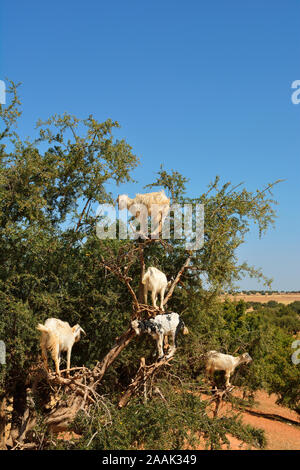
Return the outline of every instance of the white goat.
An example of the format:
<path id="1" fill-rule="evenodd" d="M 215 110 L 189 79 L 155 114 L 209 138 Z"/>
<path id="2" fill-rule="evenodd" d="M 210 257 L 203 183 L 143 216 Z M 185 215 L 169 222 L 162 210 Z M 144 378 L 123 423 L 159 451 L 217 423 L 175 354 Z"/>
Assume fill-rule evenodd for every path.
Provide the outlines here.
<path id="1" fill-rule="evenodd" d="M 127 194 L 119 195 L 117 199 L 119 211 L 126 208 L 134 215 L 141 225 L 147 226 L 148 219 L 147 215 L 152 216 L 154 224 L 154 230 L 152 235 L 157 234 L 162 231 L 163 224 L 170 208 L 170 199 L 165 194 L 163 190 L 161 191 L 142 194 L 136 194 L 134 199 L 129 198 Z"/>
<path id="2" fill-rule="evenodd" d="M 147 271 L 144 275 L 142 279 L 142 283 L 144 286 L 144 301 L 147 305 L 148 292 L 150 289 L 152 297 L 152 303 L 155 308 L 157 308 L 157 298 L 160 293 L 160 309 L 164 312 L 163 302 L 166 288 L 170 285 L 171 281 L 168 283 L 166 275 L 158 269 L 154 267 L 149 267 Z"/>
<path id="3" fill-rule="evenodd" d="M 80 340 L 80 332 L 86 334 L 82 328 L 77 323 L 75 326 L 71 327 L 68 322 L 64 322 L 55 318 L 50 318 L 46 320 L 44 325 L 38 324 L 37 328 L 41 333 L 40 345 L 42 351 L 42 355 L 45 365 L 48 371 L 47 349 L 51 351 L 50 352 L 55 364 L 56 373 L 60 375 L 59 367 L 61 358 L 61 351 L 67 351 L 67 373 L 69 375 L 71 354 L 72 348 L 74 343 Z"/>
<path id="4" fill-rule="evenodd" d="M 213 378 L 213 375 L 216 370 L 220 370 L 225 371 L 226 387 L 228 387 L 231 385 L 229 381 L 231 376 L 236 368 L 238 366 L 243 363 L 249 364 L 252 360 L 251 356 L 247 352 L 241 355 L 236 357 L 231 355 L 220 353 L 216 351 L 212 350 L 207 353 L 206 358 L 206 371 L 207 375 Z"/>
<path id="5" fill-rule="evenodd" d="M 168 354 L 166 357 L 169 358 L 173 356 L 176 350 L 177 346 L 177 337 L 180 330 L 183 330 L 183 334 L 189 334 L 188 330 L 183 321 L 180 317 L 178 313 L 172 312 L 171 313 L 162 315 L 158 315 L 154 318 L 150 318 L 149 320 L 132 320 L 131 325 L 137 335 L 139 335 L 144 332 L 146 332 L 156 339 L 157 343 L 158 354 L 159 356 L 158 360 L 161 360 L 164 356 L 163 348 L 164 336 L 171 336 L 172 340 L 172 345 Z"/>

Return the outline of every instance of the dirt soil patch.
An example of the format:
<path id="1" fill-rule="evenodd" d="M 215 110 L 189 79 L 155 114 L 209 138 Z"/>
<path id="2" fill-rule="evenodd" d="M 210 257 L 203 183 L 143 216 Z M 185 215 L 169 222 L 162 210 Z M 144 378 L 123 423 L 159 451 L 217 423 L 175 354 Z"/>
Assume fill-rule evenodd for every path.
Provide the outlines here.
<path id="1" fill-rule="evenodd" d="M 300 418 L 299 414 L 285 407 L 276 404 L 276 395 L 269 396 L 265 391 L 258 391 L 255 396 L 256 404 L 248 411 L 241 412 L 242 419 L 244 423 L 264 430 L 267 441 L 266 450 L 300 450 Z M 231 436 L 227 436 L 230 442 L 230 450 L 236 450 L 255 449 Z M 229 405 L 225 402 L 220 410 L 220 414 L 226 414 L 233 411 Z M 251 414 L 253 411 L 256 415 Z"/>
<path id="2" fill-rule="evenodd" d="M 255 302 L 266 303 L 272 300 L 273 301 L 287 305 L 296 301 L 300 301 L 300 293 L 294 293 L 272 294 L 267 294 L 263 295 L 258 293 L 256 294 L 241 294 L 231 295 L 227 294 L 220 297 L 223 302 L 227 299 L 234 301 L 244 300 L 246 302 Z"/>

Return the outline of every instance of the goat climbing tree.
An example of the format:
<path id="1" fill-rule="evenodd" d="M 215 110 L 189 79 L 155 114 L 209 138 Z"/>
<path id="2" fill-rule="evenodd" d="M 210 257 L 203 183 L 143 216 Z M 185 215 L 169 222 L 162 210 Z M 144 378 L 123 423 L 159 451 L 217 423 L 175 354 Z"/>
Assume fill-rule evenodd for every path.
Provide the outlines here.
<path id="1" fill-rule="evenodd" d="M 106 243 L 95 238 L 95 205 L 114 201 L 106 188 L 132 181 L 131 172 L 138 164 L 138 160 L 125 140 L 114 139 L 113 133 L 120 125 L 115 121 L 97 122 L 92 115 L 82 121 L 68 114 L 51 116 L 47 121 L 38 123 L 38 135 L 33 134 L 31 141 L 23 141 L 16 133 L 15 125 L 21 113 L 17 88 L 12 82 L 7 90 L 8 106 L 0 106 L 1 141 L 0 252 L 2 262 L 0 276 L 0 337 L 6 344 L 6 365 L 0 368 L 0 447 L 20 448 L 32 446 L 29 436 L 36 418 L 34 401 L 37 394 L 41 405 L 45 404 L 43 418 L 50 428 L 64 428 L 79 411 L 89 413 L 92 407 L 101 407 L 108 423 L 111 418 L 101 395 L 104 375 L 116 394 L 129 385 L 121 381 L 114 387 L 112 377 L 106 372 L 134 338 L 134 333 L 130 327 L 130 319 L 150 316 L 155 309 L 144 303 L 141 279 L 146 265 L 158 262 L 167 274 L 171 273 L 174 280 L 164 302 L 170 302 L 176 285 L 181 284 L 171 301 L 185 310 L 186 291 L 196 294 L 192 304 L 200 308 L 205 307 L 224 287 L 229 288 L 245 273 L 267 281 L 260 271 L 244 263 L 238 264 L 236 250 L 243 242 L 254 221 L 262 234 L 275 221 L 274 200 L 268 196 L 276 182 L 254 192 L 226 183 L 221 183 L 218 177 L 193 199 L 185 196 L 185 178 L 175 171 L 168 172 L 161 168 L 156 181 L 147 186 L 165 188 L 173 202 L 205 205 L 205 245 L 191 256 L 179 243 L 168 243 L 163 240 L 141 240 Z M 39 346 L 36 324 L 50 317 L 59 317 L 73 324 L 80 322 L 89 335 L 74 348 L 72 359 L 73 363 L 89 365 L 72 369 L 71 377 L 47 374 L 38 362 Z M 133 375 L 132 387 L 125 390 L 124 395 L 128 398 L 141 391 L 145 380 L 152 372 L 152 365 L 141 363 L 140 372 L 134 374 L 129 347 L 128 356 L 122 365 Z M 294 403 L 293 386 L 288 391 L 283 387 L 281 392 Z M 210 288 L 205 289 L 200 274 L 204 272 Z M 163 364 L 153 366 L 154 372 L 170 365 Z M 13 424 L 8 432 L 7 422 L 12 420 L 9 413 L 13 413 Z M 299 384 L 298 376 L 291 376 L 291 383 Z M 195 315 L 189 321 L 199 322 Z M 233 339 L 234 348 L 240 343 Z"/>
<path id="2" fill-rule="evenodd" d="M 73 375 L 69 377 L 64 377 L 64 370 L 61 377 L 37 368 L 32 371 L 30 380 L 31 386 L 35 393 L 45 380 L 54 389 L 59 392 L 55 407 L 45 416 L 45 422 L 50 430 L 66 430 L 79 411 L 88 413 L 91 406 L 102 407 L 104 415 L 106 411 L 105 404 L 101 394 L 100 383 L 107 370 L 123 350 L 136 335 L 129 324 L 128 329 L 120 335 L 104 357 L 98 361 L 94 368 L 78 367 L 71 369 Z M 125 250 L 120 249 L 116 256 L 110 247 L 106 247 L 106 252 L 98 263 L 125 285 L 132 299 L 132 309 L 131 320 L 147 318 L 158 312 L 155 308 L 141 302 L 143 298 L 143 292 L 140 286 L 139 297 L 136 294 L 131 284 L 130 269 L 138 258 L 140 265 L 140 281 L 139 285 L 143 286 L 141 281 L 145 270 L 144 253 L 149 245 L 155 243 L 161 243 L 165 249 L 173 249 L 160 239 L 132 241 L 129 251 L 127 245 Z M 139 369 L 136 376 L 132 379 L 132 383 L 120 398 L 119 407 L 125 406 L 133 395 L 138 393 L 147 380 L 160 368 L 166 365 L 170 365 L 170 360 L 165 359 Z M 188 255 L 184 263 L 174 279 L 164 300 L 164 306 L 169 301 L 184 271 L 189 265 L 192 255 Z M 26 445 L 22 443 L 26 435 L 23 428 L 22 434 L 16 437 L 19 448 Z M 35 420 L 32 416 L 27 422 L 30 430 Z M 31 411 L 26 410 L 27 415 Z"/>

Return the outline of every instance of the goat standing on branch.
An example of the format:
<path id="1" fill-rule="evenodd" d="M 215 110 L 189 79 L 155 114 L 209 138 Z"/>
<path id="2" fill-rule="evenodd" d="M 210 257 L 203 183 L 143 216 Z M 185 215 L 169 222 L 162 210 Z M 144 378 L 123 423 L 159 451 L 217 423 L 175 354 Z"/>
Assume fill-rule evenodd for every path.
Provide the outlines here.
<path id="1" fill-rule="evenodd" d="M 172 345 L 168 354 L 165 358 L 169 358 L 173 356 L 176 350 L 177 346 L 177 337 L 180 330 L 183 330 L 183 334 L 189 334 L 188 330 L 183 321 L 180 317 L 178 313 L 172 312 L 171 313 L 162 315 L 158 315 L 154 318 L 150 318 L 149 320 L 143 320 L 141 321 L 136 319 L 131 322 L 131 325 L 136 334 L 139 335 L 144 332 L 149 334 L 156 339 L 157 343 L 158 355 L 159 355 L 158 360 L 161 360 L 164 356 L 163 348 L 164 336 L 171 336 L 172 340 Z"/>
<path id="2" fill-rule="evenodd" d="M 61 357 L 61 351 L 67 351 L 67 373 L 69 376 L 71 354 L 72 348 L 74 343 L 80 340 L 80 336 L 81 332 L 86 334 L 82 328 L 78 324 L 72 327 L 68 323 L 55 318 L 46 319 L 45 325 L 38 324 L 37 328 L 41 333 L 41 337 L 40 344 L 42 352 L 42 356 L 47 370 L 49 370 L 47 356 L 47 350 L 50 350 L 50 352 L 55 364 L 56 373 L 60 376 L 60 372 L 59 368 Z"/>
<path id="3" fill-rule="evenodd" d="M 226 387 L 231 387 L 230 381 L 230 377 L 233 373 L 237 366 L 243 363 L 249 364 L 252 360 L 251 356 L 247 353 L 245 353 L 240 356 L 235 357 L 231 355 L 220 353 L 216 351 L 212 350 L 207 353 L 206 358 L 206 372 L 208 376 L 212 378 L 215 371 L 220 370 L 225 371 Z"/>
<path id="4" fill-rule="evenodd" d="M 160 309 L 164 312 L 164 307 L 163 305 L 165 292 L 166 288 L 171 285 L 171 281 L 168 283 L 166 275 L 158 269 L 154 267 L 149 267 L 142 279 L 142 283 L 144 286 L 144 301 L 147 305 L 148 292 L 150 289 L 152 296 L 152 303 L 153 307 L 157 308 L 156 302 L 159 293 L 160 296 Z"/>
<path id="5" fill-rule="evenodd" d="M 162 191 L 142 194 L 136 194 L 136 197 L 132 199 L 125 194 L 118 196 L 117 201 L 119 210 L 128 209 L 144 228 L 147 228 L 148 215 L 152 217 L 152 221 L 154 224 L 154 230 L 151 235 L 158 235 L 162 230 L 163 225 L 170 209 L 170 199 L 165 194 L 163 190 Z"/>

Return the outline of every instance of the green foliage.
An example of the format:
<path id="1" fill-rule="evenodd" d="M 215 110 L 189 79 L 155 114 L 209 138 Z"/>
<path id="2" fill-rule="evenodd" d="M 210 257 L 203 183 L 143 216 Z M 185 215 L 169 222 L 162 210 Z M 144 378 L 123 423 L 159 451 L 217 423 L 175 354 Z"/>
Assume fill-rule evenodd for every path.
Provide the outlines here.
<path id="1" fill-rule="evenodd" d="M 118 184 L 131 180 L 130 171 L 136 167 L 138 161 L 127 142 L 113 139 L 113 130 L 120 125 L 110 120 L 100 124 L 91 116 L 82 122 L 69 115 L 55 116 L 43 123 L 38 124 L 40 131 L 38 139 L 32 143 L 20 141 L 13 130 L 19 113 L 16 86 L 11 85 L 12 100 L 9 106 L 0 108 L 0 117 L 5 126 L 2 136 L 0 171 L 0 232 L 1 236 L 0 255 L 2 262 L 0 268 L 0 337 L 4 339 L 7 347 L 7 359 L 6 374 L 2 374 L 1 387 L 12 395 L 20 382 L 24 384 L 29 367 L 36 361 L 38 352 L 38 336 L 36 330 L 37 323 L 51 316 L 63 318 L 71 323 L 81 322 L 88 332 L 97 333 L 103 347 L 92 353 L 88 348 L 88 341 L 82 341 L 76 351 L 81 360 L 96 361 L 113 340 L 113 335 L 124 326 L 125 314 L 121 322 L 117 320 L 112 322 L 116 330 L 107 332 L 105 328 L 107 321 L 121 318 L 115 306 L 117 297 L 122 294 L 122 286 L 115 287 L 111 278 L 104 286 L 101 282 L 105 274 L 92 260 L 99 256 L 99 248 L 94 245 L 93 252 L 87 250 L 86 237 L 94 230 L 95 218 L 91 214 L 93 204 L 111 200 L 111 196 L 106 190 L 104 184 L 112 182 Z"/>
<path id="2" fill-rule="evenodd" d="M 173 170 L 170 174 L 161 167 L 155 182 L 146 187 L 162 186 L 172 197 L 173 202 L 196 204 L 203 204 L 205 208 L 205 228 L 203 249 L 196 251 L 193 257 L 193 265 L 197 270 L 195 274 L 200 289 L 204 283 L 202 276 L 205 272 L 205 290 L 208 288 L 212 294 L 220 293 L 224 289 L 229 290 L 246 274 L 264 281 L 265 285 L 270 286 L 272 280 L 265 277 L 261 271 L 245 263 L 239 265 L 236 253 L 237 249 L 245 240 L 246 235 L 253 224 L 258 225 L 259 237 L 266 232 L 270 225 L 274 225 L 276 214 L 273 206 L 277 203 L 273 200 L 272 189 L 280 180 L 270 184 L 262 190 L 251 192 L 242 187 L 242 183 L 234 186 L 229 182 L 220 185 L 220 177 L 216 177 L 214 181 L 209 184 L 207 191 L 195 198 L 185 197 L 187 180 Z M 173 243 L 177 250 L 183 246 L 183 242 Z"/>
<path id="3" fill-rule="evenodd" d="M 166 450 L 172 450 L 187 448 L 195 448 L 199 443 L 199 438 L 203 437 L 203 442 L 209 449 L 220 449 L 222 445 L 229 446 L 228 434 L 235 436 L 256 447 L 264 447 L 265 441 L 262 431 L 249 426 L 244 426 L 238 417 L 213 419 L 207 415 L 205 403 L 195 394 L 182 390 L 175 392 L 166 383 L 158 382 L 165 396 L 165 400 L 154 398 L 144 404 L 135 398 L 125 409 L 117 410 L 111 405 L 111 424 L 103 424 L 103 414 L 96 414 L 90 418 L 83 414 L 77 416 L 72 427 L 78 433 L 84 436 L 75 445 L 77 449 L 116 450 L 135 450 L 139 449 Z"/>
<path id="4" fill-rule="evenodd" d="M 154 183 L 146 185 L 145 188 L 164 187 L 167 191 L 168 195 L 171 196 L 172 203 L 179 200 L 183 197 L 183 195 L 186 191 L 186 184 L 189 180 L 181 175 L 179 172 L 172 170 L 171 175 L 165 170 L 163 169 L 163 165 L 161 165 L 159 170 L 157 179 Z"/>
<path id="5" fill-rule="evenodd" d="M 107 185 L 128 182 L 138 160 L 125 140 L 117 141 L 112 134 L 120 125 L 109 119 L 101 124 L 91 116 L 82 121 L 71 115 L 53 116 L 44 123 L 38 122 L 39 137 L 31 142 L 22 142 L 14 131 L 16 120 L 20 113 L 16 87 L 11 84 L 12 102 L 7 108 L 0 106 L 0 115 L 4 129 L 0 137 L 0 254 L 2 262 L 0 268 L 0 338 L 6 342 L 8 363 L 0 369 L 0 393 L 14 398 L 23 397 L 18 411 L 22 414 L 28 371 L 39 360 L 39 345 L 36 324 L 50 317 L 57 317 L 72 324 L 79 323 L 88 334 L 72 350 L 72 364 L 91 367 L 107 353 L 117 337 L 128 327 L 132 309 L 132 300 L 126 287 L 102 267 L 98 260 L 112 253 L 117 257 L 128 250 L 133 241 L 99 240 L 95 233 L 95 210 L 97 203 L 113 201 Z M 292 335 L 299 330 L 299 306 L 288 307 L 269 305 L 262 311 L 259 306 L 248 314 L 244 302 L 219 304 L 217 298 L 219 292 L 233 286 L 245 272 L 263 278 L 259 271 L 237 262 L 236 249 L 243 243 L 252 223 L 257 223 L 260 233 L 264 233 L 275 218 L 274 201 L 266 196 L 273 185 L 254 193 L 228 183 L 220 185 L 219 177 L 209 185 L 208 190 L 194 199 L 185 196 L 187 179 L 174 170 L 170 174 L 161 167 L 157 179 L 147 187 L 163 186 L 174 201 L 205 204 L 205 243 L 203 249 L 193 253 L 190 268 L 186 270 L 169 303 L 169 309 L 180 312 L 190 331 L 190 336 L 179 338 L 179 348 L 173 363 L 174 374 L 187 384 L 195 380 L 202 383 L 203 378 L 201 357 L 209 348 L 231 353 L 248 351 L 254 359 L 250 367 L 239 367 L 234 377 L 234 383 L 251 391 L 263 387 L 276 392 L 282 401 L 292 407 L 298 407 L 299 368 L 290 363 Z M 145 404 L 136 399 L 123 410 L 117 410 L 115 402 L 136 372 L 140 357 L 144 356 L 148 363 L 154 360 L 155 344 L 148 335 L 133 341 L 125 348 L 105 375 L 100 387 L 110 398 L 111 424 L 97 428 L 97 419 L 101 426 L 100 412 L 95 409 L 95 419 L 88 423 L 83 416 L 83 437 L 78 445 L 85 448 L 96 431 L 89 448 L 180 448 L 197 432 L 204 433 L 212 449 L 227 442 L 226 432 L 259 446 L 264 444 L 261 432 L 242 426 L 238 419 L 212 419 L 204 412 L 202 400 L 189 393 L 177 394 L 162 387 L 167 403 L 155 397 Z M 171 240 L 169 252 L 157 243 L 145 249 L 146 266 L 154 265 L 163 270 L 169 278 L 176 275 L 187 256 L 183 240 Z M 131 259 L 129 273 L 134 291 L 138 292 L 140 267 L 137 255 Z"/>

